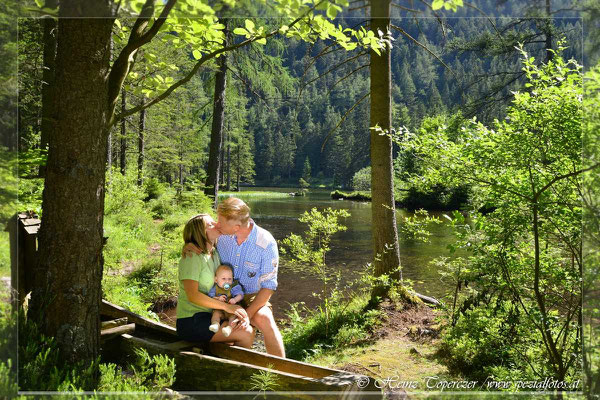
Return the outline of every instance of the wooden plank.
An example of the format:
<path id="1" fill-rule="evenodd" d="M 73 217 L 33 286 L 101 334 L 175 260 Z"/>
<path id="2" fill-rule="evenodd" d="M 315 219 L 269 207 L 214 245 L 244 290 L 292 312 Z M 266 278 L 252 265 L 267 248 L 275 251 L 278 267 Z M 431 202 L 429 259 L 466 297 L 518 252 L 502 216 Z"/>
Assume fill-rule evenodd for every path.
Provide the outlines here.
<path id="1" fill-rule="evenodd" d="M 210 352 L 215 355 L 221 357 L 237 361 L 265 367 L 272 366 L 271 368 L 281 371 L 305 376 L 313 378 L 322 378 L 330 375 L 339 373 L 345 371 L 336 370 L 298 361 L 271 355 L 240 347 L 227 345 L 223 343 L 210 343 L 209 348 Z"/>
<path id="2" fill-rule="evenodd" d="M 108 302 L 103 298 L 100 311 L 101 315 L 105 315 L 110 317 L 117 318 L 127 317 L 129 321 L 154 330 L 177 337 L 176 329 L 170 326 L 145 318 L 118 306 Z"/>
<path id="3" fill-rule="evenodd" d="M 40 225 L 34 225 L 32 226 L 24 226 L 24 229 L 28 235 L 37 235 Z"/>
<path id="4" fill-rule="evenodd" d="M 106 321 L 102 321 L 101 324 L 101 330 L 112 328 L 118 326 L 124 325 L 128 323 L 128 319 L 127 317 L 123 317 L 114 320 Z"/>
<path id="5" fill-rule="evenodd" d="M 348 382 L 340 380 L 325 381 L 270 369 L 250 364 L 199 354 L 194 352 L 178 351 L 170 351 L 165 349 L 166 345 L 152 341 L 125 334 L 119 337 L 121 354 L 133 355 L 135 348 L 145 348 L 149 354 L 166 354 L 174 358 L 176 365 L 176 390 L 231 391 L 244 391 L 249 390 L 251 383 L 251 377 L 256 374 L 265 373 L 271 374 L 277 382 L 276 390 L 287 391 L 343 391 Z"/>
<path id="6" fill-rule="evenodd" d="M 118 336 L 122 334 L 129 334 L 135 332 L 135 323 L 130 323 L 132 324 L 123 325 L 101 330 L 101 340 L 104 341 L 111 339 Z"/>
<path id="7" fill-rule="evenodd" d="M 25 219 L 21 219 L 21 223 L 25 226 L 30 226 L 39 225 L 41 224 L 41 220 L 36 218 L 27 218 Z"/>

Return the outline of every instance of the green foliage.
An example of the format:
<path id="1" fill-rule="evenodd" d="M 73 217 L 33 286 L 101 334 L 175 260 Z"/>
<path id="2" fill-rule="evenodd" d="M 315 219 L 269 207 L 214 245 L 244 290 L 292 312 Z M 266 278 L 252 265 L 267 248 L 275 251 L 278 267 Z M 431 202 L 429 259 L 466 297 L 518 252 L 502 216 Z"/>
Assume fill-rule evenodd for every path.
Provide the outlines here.
<path id="1" fill-rule="evenodd" d="M 137 286 L 140 290 L 139 295 L 142 301 L 153 304 L 157 303 L 161 303 L 177 297 L 178 286 L 176 286 L 178 269 L 174 260 L 169 259 L 167 265 L 163 265 L 162 257 L 152 257 L 144 261 L 140 267 L 132 272 L 128 277 L 128 286 Z"/>
<path id="2" fill-rule="evenodd" d="M 166 189 L 164 184 L 159 181 L 156 177 L 151 177 L 144 180 L 143 188 L 144 186 L 144 191 L 146 195 L 144 199 L 146 201 L 154 199 L 157 199 L 163 195 Z"/>
<path id="3" fill-rule="evenodd" d="M 442 222 L 439 218 L 432 216 L 424 209 L 415 211 L 414 215 L 409 217 L 404 217 L 403 223 L 401 225 L 401 230 L 405 239 L 423 242 L 425 243 L 429 242 L 429 238 L 431 234 L 429 227 L 434 224 L 439 224 Z"/>
<path id="4" fill-rule="evenodd" d="M 322 303 L 315 309 L 308 309 L 301 303 L 293 305 L 290 314 L 291 326 L 283 332 L 286 353 L 290 358 L 305 359 L 324 349 L 343 346 L 364 338 L 375 323 L 378 312 L 370 308 L 371 304 L 365 290 L 359 295 L 349 295 L 346 290 L 339 289 L 341 273 L 334 274 L 327 265 L 326 258 L 332 235 L 347 228 L 337 222 L 339 218 L 344 218 L 350 215 L 347 211 L 328 208 L 322 212 L 314 208 L 309 212 L 304 212 L 298 220 L 309 225 L 303 236 L 291 234 L 282 241 L 281 254 L 290 253 L 293 258 L 290 262 L 292 267 L 308 265 L 324 284 L 320 294 L 313 293 Z"/>
<path id="5" fill-rule="evenodd" d="M 90 364 L 65 365 L 64 361 L 60 356 L 55 340 L 44 336 L 33 322 L 21 316 L 19 334 L 19 390 L 79 392 L 83 390 L 91 390 L 103 392 L 137 392 L 142 393 L 157 392 L 173 385 L 175 378 L 175 365 L 174 360 L 165 355 L 155 355 L 151 356 L 143 349 L 136 350 L 135 360 L 125 370 L 120 366 L 112 363 L 102 364 L 97 361 Z M 16 388 L 16 378 L 6 369 L 11 367 L 10 358 L 7 365 L 0 363 L 0 391 Z M 142 398 L 156 398 L 156 395 L 149 395 Z M 12 382 L 3 382 L 8 378 L 13 378 Z M 99 371 L 99 379 L 95 379 Z"/>
<path id="6" fill-rule="evenodd" d="M 328 299 L 329 312 L 325 313 L 324 306 L 320 306 L 315 309 L 306 307 L 303 302 L 293 304 L 288 314 L 290 321 L 290 326 L 282 330 L 287 357 L 298 360 L 310 361 L 312 357 L 316 357 L 322 352 L 354 344 L 365 338 L 380 323 L 381 313 L 371 307 L 370 296 L 367 291 L 349 294 L 345 291 L 334 289 Z"/>
<path id="7" fill-rule="evenodd" d="M 371 167 L 369 166 L 364 168 L 363 168 L 355 173 L 352 179 L 352 188 L 357 191 L 371 191 Z"/>
<path id="8" fill-rule="evenodd" d="M 96 361 L 88 365 L 84 363 L 65 365 L 64 360 L 60 355 L 54 338 L 48 337 L 42 334 L 35 323 L 25 318 L 24 312 L 21 312 L 19 322 L 19 390 L 57 391 L 71 391 L 90 390 L 94 388 L 96 372 L 98 368 L 98 362 Z"/>
<path id="9" fill-rule="evenodd" d="M 136 358 L 134 363 L 129 366 L 131 370 L 132 374 L 125 374 L 122 368 L 112 363 L 100 365 L 100 371 L 101 377 L 98 386 L 98 391 L 105 392 L 158 392 L 173 385 L 175 378 L 175 365 L 174 360 L 165 355 L 152 355 L 151 357 L 145 349 L 136 349 Z"/>
<path id="10" fill-rule="evenodd" d="M 16 313 L 12 312 L 10 303 L 5 301 L 0 301 L 0 397 L 5 398 L 11 398 L 16 394 L 18 389 L 16 384 L 17 378 L 16 362 L 17 358 L 17 340 Z M 8 295 L 7 291 L 3 287 L 0 291 L 0 296 L 4 297 Z"/>
<path id="11" fill-rule="evenodd" d="M 583 263 L 585 267 L 583 278 L 583 289 L 585 294 L 584 307 L 584 319 L 583 334 L 584 338 L 583 369 L 586 378 L 584 387 L 585 393 L 590 396 L 597 396 L 600 392 L 600 327 L 596 322 L 600 316 L 600 299 L 592 294 L 597 292 L 599 286 L 600 264 L 600 240 L 597 234 L 600 230 L 600 206 L 599 202 L 600 174 L 600 168 L 595 168 L 584 175 L 584 184 L 582 192 L 583 216 Z M 591 167 L 598 163 L 598 154 L 600 154 L 600 65 L 597 65 L 584 75 L 584 98 L 583 138 L 584 166 Z"/>
<path id="12" fill-rule="evenodd" d="M 278 376 L 270 371 L 265 370 L 261 370 L 253 374 L 250 378 L 250 384 L 248 388 L 249 391 L 258 391 L 263 393 L 263 395 L 268 391 L 276 391 L 280 385 L 279 386 L 278 380 Z M 267 368 L 272 369 L 273 365 L 268 364 Z"/>
<path id="13" fill-rule="evenodd" d="M 3 230 L 8 219 L 15 213 L 17 198 L 17 153 L 8 151 L 4 148 L 0 146 L 0 180 L 1 184 L 0 191 L 0 230 Z"/>
<path id="14" fill-rule="evenodd" d="M 299 179 L 299 184 L 300 188 L 304 190 L 310 187 L 310 183 L 309 183 L 305 180 L 302 178 Z"/>
<path id="15" fill-rule="evenodd" d="M 444 339 L 452 360 L 477 377 L 483 371 L 494 377 L 512 375 L 531 379 L 552 376 L 559 380 L 577 379 L 577 366 L 581 360 L 578 315 L 580 306 L 581 252 L 581 209 L 578 200 L 581 189 L 581 127 L 582 115 L 580 66 L 573 60 L 565 61 L 558 54 L 549 62 L 538 67 L 523 50 L 523 70 L 529 80 L 523 91 L 516 92 L 506 120 L 496 121 L 491 128 L 473 120 L 465 125 L 460 135 L 449 135 L 444 128 L 422 131 L 417 136 L 404 129 L 401 147 L 428 161 L 426 168 L 410 177 L 412 183 L 424 188 L 439 184 L 458 186 L 472 183 L 472 202 L 475 210 L 485 206 L 490 210 L 484 215 L 472 210 L 468 224 L 462 213 L 454 213 L 453 222 L 459 242 L 449 250 L 462 249 L 468 253 L 465 263 L 437 259 L 437 266 L 446 268 L 456 285 L 453 309 L 453 322 Z"/>

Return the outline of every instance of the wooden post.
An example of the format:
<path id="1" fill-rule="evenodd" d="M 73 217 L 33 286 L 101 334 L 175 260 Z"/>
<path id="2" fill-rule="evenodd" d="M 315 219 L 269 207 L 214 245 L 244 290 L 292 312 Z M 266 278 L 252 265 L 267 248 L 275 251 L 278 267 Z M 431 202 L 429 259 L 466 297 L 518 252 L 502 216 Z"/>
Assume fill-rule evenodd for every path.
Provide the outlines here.
<path id="1" fill-rule="evenodd" d="M 25 298 L 32 288 L 33 276 L 37 254 L 37 235 L 41 222 L 36 214 L 22 213 L 14 215 L 10 220 L 7 226 L 9 232 L 11 259 L 11 275 L 12 301 L 14 307 L 20 307 L 25 300 Z"/>

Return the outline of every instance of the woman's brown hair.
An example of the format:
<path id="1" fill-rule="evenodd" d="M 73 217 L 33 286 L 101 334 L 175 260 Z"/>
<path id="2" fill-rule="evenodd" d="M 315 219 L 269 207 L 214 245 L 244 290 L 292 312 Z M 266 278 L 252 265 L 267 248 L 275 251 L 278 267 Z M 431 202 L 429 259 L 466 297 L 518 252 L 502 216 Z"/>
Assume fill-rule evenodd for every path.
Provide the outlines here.
<path id="1" fill-rule="evenodd" d="M 193 244 L 204 254 L 209 254 L 209 246 L 210 242 L 206 233 L 206 226 L 205 217 L 210 217 L 210 215 L 203 213 L 190 218 L 186 224 L 183 231 L 184 247 L 184 253 L 185 251 L 185 245 L 189 243 Z"/>

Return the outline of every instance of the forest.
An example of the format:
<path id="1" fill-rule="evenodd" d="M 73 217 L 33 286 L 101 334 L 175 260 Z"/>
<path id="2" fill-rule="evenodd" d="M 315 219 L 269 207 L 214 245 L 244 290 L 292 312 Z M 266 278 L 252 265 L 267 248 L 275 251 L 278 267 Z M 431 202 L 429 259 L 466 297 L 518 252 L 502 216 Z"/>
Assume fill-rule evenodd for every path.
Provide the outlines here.
<path id="1" fill-rule="evenodd" d="M 40 220 L 27 305 L 19 304 L 25 293 L 2 292 L 0 392 L 73 391 L 168 393 L 189 390 L 176 359 L 142 352 L 123 364 L 108 356 L 100 336 L 101 299 L 148 319 L 174 325 L 184 224 L 197 213 L 216 215 L 216 204 L 231 195 L 247 201 L 258 224 L 271 230 L 279 246 L 281 291 L 304 285 L 296 297 L 282 293 L 275 311 L 288 358 L 384 380 L 395 374 L 427 391 L 432 373 L 449 382 L 476 381 L 478 390 L 523 391 L 549 379 L 541 391 L 597 394 L 600 388 L 598 329 L 598 139 L 600 91 L 598 1 L 406 1 L 248 1 L 148 0 L 110 1 L 38 0 L 1 5 L 2 82 L 2 182 L 0 276 L 14 288 L 16 255 L 8 233 L 19 212 Z M 278 392 L 286 386 L 264 370 L 231 391 Z M 392 363 L 384 346 L 409 347 Z M 390 387 L 381 389 L 384 397 L 397 392 Z"/>

